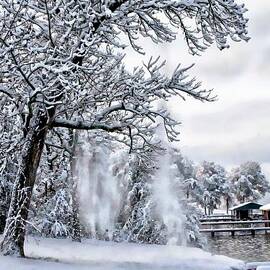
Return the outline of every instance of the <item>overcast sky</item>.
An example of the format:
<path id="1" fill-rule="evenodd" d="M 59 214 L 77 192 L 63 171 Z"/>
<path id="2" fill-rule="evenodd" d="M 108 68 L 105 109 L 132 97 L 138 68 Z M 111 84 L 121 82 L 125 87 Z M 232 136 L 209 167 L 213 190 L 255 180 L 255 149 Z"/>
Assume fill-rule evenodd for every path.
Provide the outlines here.
<path id="1" fill-rule="evenodd" d="M 261 162 L 265 172 L 270 178 L 270 0 L 245 0 L 244 2 L 249 10 L 247 14 L 249 20 L 249 34 L 251 38 L 250 42 L 231 43 L 231 49 L 219 51 L 214 45 L 199 57 L 189 55 L 181 34 L 178 40 L 171 44 L 164 46 L 160 46 L 144 41 L 146 48 L 146 57 L 159 55 L 167 60 L 167 68 L 169 72 L 181 62 L 185 67 L 195 62 L 195 66 L 190 73 L 201 81 L 204 87 L 210 89 L 214 88 L 215 92 L 218 96 L 218 101 L 211 103 L 203 103 L 189 99 L 185 102 L 178 100 L 171 101 L 170 108 L 175 117 L 182 122 L 180 141 L 177 145 L 181 148 L 183 153 L 193 160 L 199 162 L 203 160 L 213 160 L 228 167 L 237 165 L 248 160 L 253 160 Z M 140 63 L 141 59 L 135 54 L 130 53 L 127 58 L 133 63 Z"/>

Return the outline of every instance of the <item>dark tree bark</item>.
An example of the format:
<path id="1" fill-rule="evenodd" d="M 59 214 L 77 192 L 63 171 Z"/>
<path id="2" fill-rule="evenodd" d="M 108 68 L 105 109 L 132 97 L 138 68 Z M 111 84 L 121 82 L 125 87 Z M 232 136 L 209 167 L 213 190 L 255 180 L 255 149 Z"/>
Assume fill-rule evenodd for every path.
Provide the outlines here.
<path id="1" fill-rule="evenodd" d="M 0 234 L 2 234 L 4 230 L 6 222 L 6 216 L 2 214 L 0 214 Z"/>
<path id="2" fill-rule="evenodd" d="M 24 251 L 25 229 L 27 221 L 30 202 L 38 168 L 44 145 L 45 138 L 47 133 L 47 122 L 48 118 L 46 112 L 46 110 L 41 107 L 37 106 L 34 110 L 30 118 L 28 126 L 25 131 L 24 146 L 21 155 L 21 159 L 14 185 L 12 195 L 8 216 L 5 228 L 3 240 L 1 244 L 1 251 L 6 255 L 16 255 L 25 256 Z"/>
<path id="3" fill-rule="evenodd" d="M 226 201 L 226 212 L 228 215 L 229 211 L 229 199 L 227 196 Z"/>
<path id="4" fill-rule="evenodd" d="M 189 192 L 190 194 L 189 189 L 188 187 L 186 194 L 186 198 L 189 199 Z"/>

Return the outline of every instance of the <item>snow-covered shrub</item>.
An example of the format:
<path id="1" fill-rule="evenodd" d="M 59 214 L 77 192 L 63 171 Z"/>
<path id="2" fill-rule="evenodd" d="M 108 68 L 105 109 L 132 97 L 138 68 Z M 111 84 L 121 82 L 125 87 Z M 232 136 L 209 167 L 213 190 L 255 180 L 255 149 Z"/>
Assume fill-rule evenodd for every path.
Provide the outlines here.
<path id="1" fill-rule="evenodd" d="M 206 246 L 206 240 L 205 235 L 201 234 L 200 231 L 200 223 L 199 218 L 202 214 L 200 209 L 198 209 L 197 205 L 195 205 L 189 202 L 183 202 L 182 205 L 186 217 L 185 226 L 185 233 L 186 237 L 187 245 L 195 247 L 199 247 L 202 248 Z"/>
<path id="2" fill-rule="evenodd" d="M 41 232 L 47 236 L 58 237 L 65 237 L 71 235 L 70 221 L 72 210 L 70 204 L 70 198 L 68 192 L 64 190 L 60 190 L 43 206 L 49 210 L 41 221 L 39 225 Z"/>
<path id="3" fill-rule="evenodd" d="M 28 227 L 28 232 L 35 235 L 41 235 L 48 237 L 67 237 L 72 235 L 72 225 L 71 221 L 72 213 L 72 201 L 71 194 L 72 188 L 70 184 L 70 170 L 69 155 L 64 148 L 46 147 L 46 148 L 42 156 L 40 168 L 38 172 L 37 181 L 35 186 L 31 203 Z M 63 139 L 66 134 L 61 134 Z M 57 141 L 52 141 L 56 145 Z"/>

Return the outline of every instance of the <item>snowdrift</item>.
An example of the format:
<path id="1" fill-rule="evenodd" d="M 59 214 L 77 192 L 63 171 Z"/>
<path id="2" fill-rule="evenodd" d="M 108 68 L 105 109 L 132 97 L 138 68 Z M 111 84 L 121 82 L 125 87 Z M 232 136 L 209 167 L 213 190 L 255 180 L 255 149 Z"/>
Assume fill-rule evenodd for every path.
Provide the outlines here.
<path id="1" fill-rule="evenodd" d="M 223 256 L 213 255 L 199 249 L 174 246 L 144 245 L 128 243 L 119 243 L 91 240 L 85 240 L 81 243 L 75 243 L 70 240 L 63 239 L 59 240 L 53 239 L 40 239 L 28 238 L 26 242 L 26 254 L 30 259 L 15 258 L 0 256 L 0 270 L 12 269 L 21 270 L 83 270 L 87 269 L 96 270 L 144 270 L 148 269 L 187 270 L 240 270 L 245 269 L 243 262 Z"/>

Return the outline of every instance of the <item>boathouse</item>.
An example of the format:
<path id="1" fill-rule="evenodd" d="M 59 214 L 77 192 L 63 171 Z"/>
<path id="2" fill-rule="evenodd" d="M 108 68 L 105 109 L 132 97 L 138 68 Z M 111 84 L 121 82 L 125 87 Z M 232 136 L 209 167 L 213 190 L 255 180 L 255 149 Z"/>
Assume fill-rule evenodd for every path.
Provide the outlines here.
<path id="1" fill-rule="evenodd" d="M 257 214 L 259 216 L 260 216 L 260 212 L 259 210 L 262 205 L 254 202 L 246 202 L 233 207 L 229 209 L 234 217 L 238 220 L 250 220 L 255 218 Z"/>
<path id="2" fill-rule="evenodd" d="M 265 205 L 264 205 L 260 207 L 261 212 L 262 210 L 263 215 L 263 219 L 266 220 L 270 220 L 270 203 Z M 266 228 L 268 226 L 270 226 L 270 223 L 266 222 L 268 223 L 265 223 Z"/>

